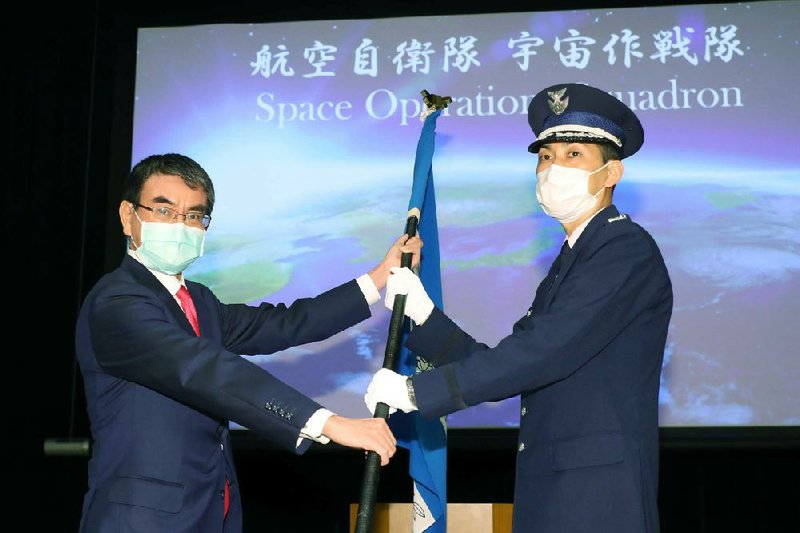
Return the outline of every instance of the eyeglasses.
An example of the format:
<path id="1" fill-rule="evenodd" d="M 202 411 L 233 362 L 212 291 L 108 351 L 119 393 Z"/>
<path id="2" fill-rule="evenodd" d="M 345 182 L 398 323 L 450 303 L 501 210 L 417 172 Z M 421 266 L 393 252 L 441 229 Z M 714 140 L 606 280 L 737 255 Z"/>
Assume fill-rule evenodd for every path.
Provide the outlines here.
<path id="1" fill-rule="evenodd" d="M 180 213 L 172 208 L 165 206 L 149 207 L 137 203 L 131 202 L 136 208 L 142 208 L 151 212 L 156 220 L 160 222 L 172 223 L 177 220 L 179 216 L 184 217 L 185 224 L 192 227 L 207 229 L 211 221 L 211 216 L 201 211 L 190 211 L 186 213 Z"/>

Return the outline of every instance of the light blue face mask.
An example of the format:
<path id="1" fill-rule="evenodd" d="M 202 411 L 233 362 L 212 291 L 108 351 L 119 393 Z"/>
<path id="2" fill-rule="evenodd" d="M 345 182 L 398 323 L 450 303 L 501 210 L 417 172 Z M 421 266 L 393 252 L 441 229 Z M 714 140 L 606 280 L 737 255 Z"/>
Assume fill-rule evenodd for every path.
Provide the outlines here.
<path id="1" fill-rule="evenodd" d="M 173 275 L 183 272 L 194 260 L 203 255 L 206 230 L 199 228 L 194 228 L 181 223 L 146 222 L 141 220 L 137 215 L 141 223 L 141 244 L 136 248 L 135 252 L 142 263 L 149 268 L 165 274 Z"/>

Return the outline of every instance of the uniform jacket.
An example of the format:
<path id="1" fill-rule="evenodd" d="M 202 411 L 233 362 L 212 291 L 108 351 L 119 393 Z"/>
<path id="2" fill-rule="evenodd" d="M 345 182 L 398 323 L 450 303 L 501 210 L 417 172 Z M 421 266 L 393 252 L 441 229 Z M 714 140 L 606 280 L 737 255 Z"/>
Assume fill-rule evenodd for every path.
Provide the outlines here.
<path id="1" fill-rule="evenodd" d="M 300 430 L 320 405 L 239 355 L 269 354 L 289 347 L 326 338 L 370 316 L 369 307 L 354 280 L 313 298 L 301 299 L 290 305 L 226 305 L 219 301 L 205 285 L 186 281 L 197 311 L 202 336 L 196 336 L 179 305 L 163 285 L 143 266 L 126 254 L 120 267 L 101 278 L 85 299 L 77 321 L 76 352 L 84 383 L 93 444 L 80 530 L 87 533 L 124 532 L 239 532 L 242 526 L 240 498 L 230 444 L 228 419 L 235 421 L 286 450 L 302 454 L 311 443 L 306 439 L 297 447 Z M 227 477 L 230 484 L 230 511 L 223 522 L 223 488 Z"/>
<path id="2" fill-rule="evenodd" d="M 673 301 L 670 277 L 656 243 L 645 230 L 611 206 L 596 214 L 572 248 L 557 258 L 536 291 L 532 305 L 514 325 L 512 333 L 492 348 L 474 340 L 438 309 L 421 326 L 414 328 L 406 340 L 409 349 L 438 367 L 413 377 L 417 406 L 424 417 L 439 417 L 482 402 L 522 395 L 515 484 L 513 527 L 514 533 L 654 533 L 660 529 L 657 508 L 658 468 L 658 399 L 661 367 Z"/>

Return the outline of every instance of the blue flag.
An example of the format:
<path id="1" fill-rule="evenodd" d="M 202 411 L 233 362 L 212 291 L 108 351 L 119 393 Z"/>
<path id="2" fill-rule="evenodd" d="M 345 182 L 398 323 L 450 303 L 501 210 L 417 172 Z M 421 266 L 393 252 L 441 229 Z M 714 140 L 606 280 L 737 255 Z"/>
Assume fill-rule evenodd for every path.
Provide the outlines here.
<path id="1" fill-rule="evenodd" d="M 446 533 L 446 423 L 444 418 L 431 420 L 423 418 L 418 412 L 404 413 L 399 411 L 390 417 L 389 422 L 400 446 L 409 449 L 409 473 L 414 483 L 413 506 L 413 533 Z M 419 276 L 430 298 L 438 308 L 442 309 L 442 298 L 438 230 L 432 169 L 432 158 L 434 150 L 435 123 L 442 110 L 436 110 L 425 118 L 416 153 L 411 198 L 409 204 L 409 216 L 414 215 L 418 217 L 417 232 L 423 242 L 422 256 L 419 266 Z M 426 369 L 427 363 L 410 352 L 401 344 L 396 371 L 407 376 Z"/>

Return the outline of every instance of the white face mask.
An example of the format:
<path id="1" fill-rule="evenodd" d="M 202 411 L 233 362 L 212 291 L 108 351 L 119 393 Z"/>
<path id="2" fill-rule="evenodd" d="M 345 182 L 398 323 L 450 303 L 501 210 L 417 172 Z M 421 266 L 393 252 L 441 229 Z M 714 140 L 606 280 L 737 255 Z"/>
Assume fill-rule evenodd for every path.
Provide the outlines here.
<path id="1" fill-rule="evenodd" d="M 588 210 L 594 206 L 599 195 L 605 190 L 604 186 L 594 196 L 588 192 L 589 177 L 609 165 L 609 161 L 603 166 L 592 172 L 577 168 L 567 167 L 554 164 L 537 174 L 536 197 L 545 213 L 563 223 L 568 223 L 576 220 Z"/>
<path id="2" fill-rule="evenodd" d="M 137 245 L 136 254 L 142 263 L 149 268 L 166 274 L 174 275 L 184 271 L 191 263 L 203 254 L 204 246 L 205 230 L 188 226 L 182 223 L 173 223 L 151 222 L 142 221 L 134 211 L 141 224 L 141 243 Z"/>

